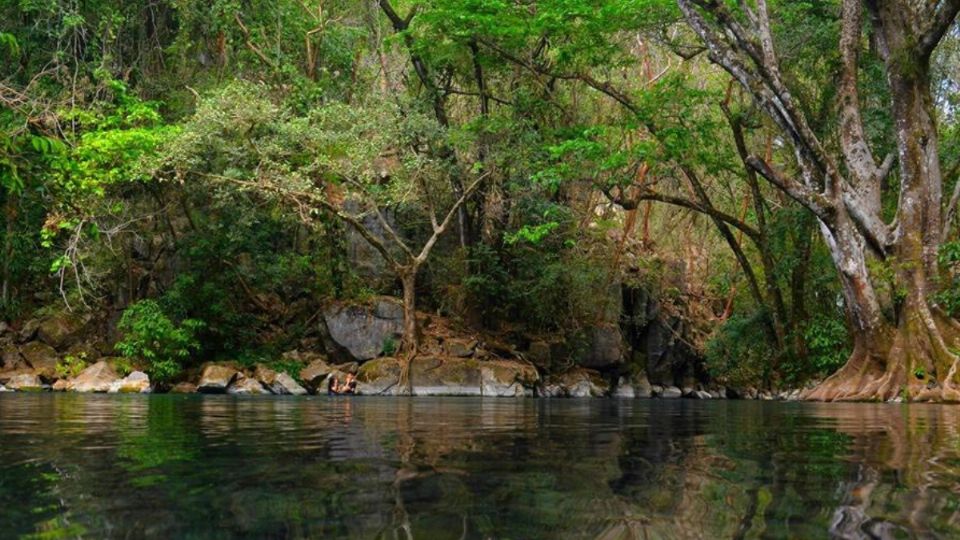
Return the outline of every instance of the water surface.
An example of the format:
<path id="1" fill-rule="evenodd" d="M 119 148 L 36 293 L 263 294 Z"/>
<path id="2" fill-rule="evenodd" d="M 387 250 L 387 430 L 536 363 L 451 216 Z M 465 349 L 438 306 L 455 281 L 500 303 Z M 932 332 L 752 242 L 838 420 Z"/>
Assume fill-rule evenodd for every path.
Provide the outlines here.
<path id="1" fill-rule="evenodd" d="M 960 408 L 934 405 L 811 404 L 760 402 L 663 400 L 529 400 L 464 398 L 301 398 L 161 395 L 129 396 L 0 394 L 0 537 L 55 538 L 566 538 L 960 538 Z"/>

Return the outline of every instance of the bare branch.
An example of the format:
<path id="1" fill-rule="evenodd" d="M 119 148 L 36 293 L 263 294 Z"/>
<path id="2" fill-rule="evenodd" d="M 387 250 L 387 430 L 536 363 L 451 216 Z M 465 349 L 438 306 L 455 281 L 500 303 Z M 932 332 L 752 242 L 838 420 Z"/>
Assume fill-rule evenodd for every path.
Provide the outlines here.
<path id="1" fill-rule="evenodd" d="M 930 56 L 954 22 L 960 9 L 960 0 L 945 0 L 937 10 L 932 20 L 920 36 L 919 45 L 919 52 L 925 59 Z"/>

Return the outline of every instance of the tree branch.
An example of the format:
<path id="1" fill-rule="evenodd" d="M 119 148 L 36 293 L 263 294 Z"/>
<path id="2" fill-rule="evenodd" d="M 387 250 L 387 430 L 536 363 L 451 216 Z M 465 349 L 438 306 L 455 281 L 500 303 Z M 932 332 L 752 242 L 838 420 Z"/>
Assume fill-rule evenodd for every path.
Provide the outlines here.
<path id="1" fill-rule="evenodd" d="M 930 56 L 954 22 L 960 9 L 960 0 L 945 0 L 937 10 L 933 18 L 922 33 L 919 40 L 918 50 L 922 57 L 927 58 Z"/>

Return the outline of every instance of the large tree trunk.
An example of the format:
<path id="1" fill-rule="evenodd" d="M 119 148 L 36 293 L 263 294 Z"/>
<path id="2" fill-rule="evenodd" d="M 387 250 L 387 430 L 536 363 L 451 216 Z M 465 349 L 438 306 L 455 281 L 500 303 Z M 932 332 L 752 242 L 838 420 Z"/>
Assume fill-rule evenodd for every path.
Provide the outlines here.
<path id="1" fill-rule="evenodd" d="M 403 310 L 404 314 L 403 333 L 400 354 L 401 371 L 398 383 L 401 392 L 412 393 L 412 386 L 409 375 L 411 363 L 418 353 L 418 333 L 416 315 L 416 292 L 415 287 L 418 268 L 414 266 L 401 272 L 400 277 L 403 295 Z"/>
<path id="2" fill-rule="evenodd" d="M 812 399 L 888 400 L 899 396 L 904 399 L 960 401 L 960 381 L 957 355 L 953 352 L 960 341 L 960 325 L 930 305 L 936 282 L 937 257 L 941 236 L 941 177 L 938 148 L 938 136 L 930 87 L 928 57 L 920 51 L 910 29 L 912 22 L 895 2 L 868 4 L 871 9 L 891 93 L 901 180 L 900 198 L 891 254 L 886 260 L 895 274 L 893 321 L 884 320 L 866 270 L 862 241 L 858 244 L 854 230 L 842 221 L 846 213 L 842 211 L 837 225 L 825 233 L 843 282 L 845 297 L 853 323 L 854 351 L 846 365 L 807 396 Z"/>
<path id="3" fill-rule="evenodd" d="M 7 192 L 4 212 L 5 216 L 6 225 L 4 237 L 2 270 L 2 285 L 0 285 L 0 307 L 5 308 L 9 306 L 11 283 L 10 266 L 13 259 L 13 244 L 15 232 L 15 227 L 18 211 L 17 213 L 18 197 L 12 190 Z"/>

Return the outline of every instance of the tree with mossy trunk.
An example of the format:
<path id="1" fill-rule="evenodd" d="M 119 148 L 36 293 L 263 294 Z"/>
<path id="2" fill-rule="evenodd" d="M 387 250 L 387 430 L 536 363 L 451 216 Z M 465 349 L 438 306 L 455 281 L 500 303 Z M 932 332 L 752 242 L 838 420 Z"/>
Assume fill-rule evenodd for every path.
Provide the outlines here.
<path id="1" fill-rule="evenodd" d="M 817 133 L 807 118 L 808 107 L 789 87 L 798 74 L 781 72 L 775 23 L 781 22 L 765 0 L 733 5 L 711 0 L 677 0 L 686 21 L 706 47 L 711 61 L 724 69 L 768 116 L 794 155 L 790 166 L 752 155 L 746 161 L 761 176 L 814 214 L 838 272 L 855 347 L 846 365 L 805 396 L 815 400 L 932 399 L 960 401 L 960 359 L 954 349 L 960 342 L 960 325 L 940 310 L 932 300 L 938 286 L 937 253 L 943 237 L 942 179 L 938 143 L 937 114 L 931 92 L 931 56 L 952 27 L 960 7 L 960 0 L 929 2 L 842 0 L 836 7 L 840 17 L 838 85 L 835 104 L 839 115 L 835 133 Z M 869 41 L 868 51 L 883 67 L 892 123 L 887 131 L 896 149 L 881 161 L 874 157 L 875 142 L 865 129 L 860 79 L 865 78 L 864 45 Z M 895 186 L 900 183 L 893 217 L 882 212 L 887 186 Z"/>

